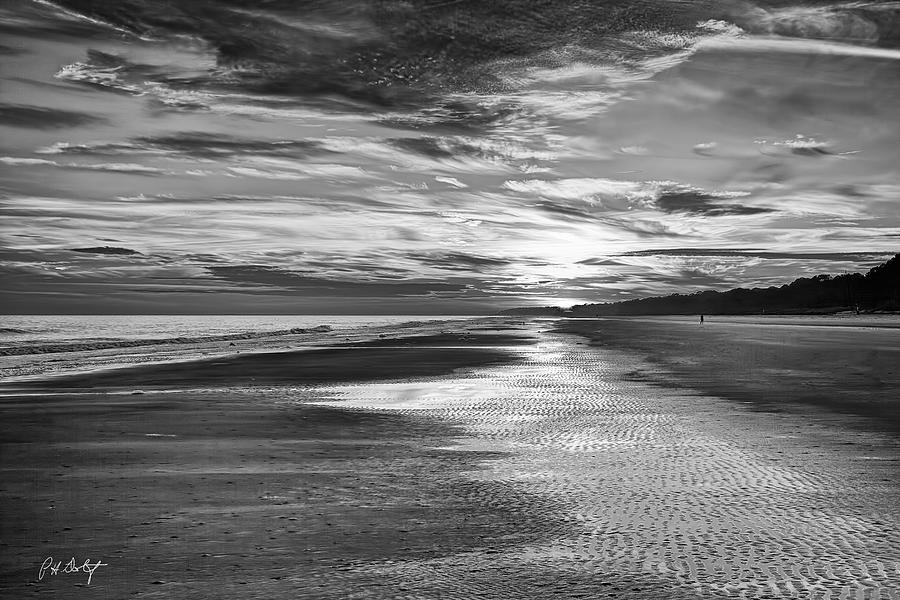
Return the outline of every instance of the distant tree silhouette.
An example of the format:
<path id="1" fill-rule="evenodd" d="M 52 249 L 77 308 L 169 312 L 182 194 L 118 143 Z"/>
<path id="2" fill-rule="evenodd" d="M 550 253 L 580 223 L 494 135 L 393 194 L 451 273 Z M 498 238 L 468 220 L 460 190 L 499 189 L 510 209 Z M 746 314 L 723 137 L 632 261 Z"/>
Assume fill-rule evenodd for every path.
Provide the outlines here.
<path id="1" fill-rule="evenodd" d="M 613 303 L 576 305 L 564 312 L 565 316 L 583 317 L 592 316 L 670 314 L 758 314 L 764 313 L 787 314 L 824 313 L 846 310 L 867 311 L 900 311 L 900 253 L 886 262 L 871 269 L 864 275 L 858 273 L 835 275 L 821 275 L 797 279 L 791 283 L 778 287 L 745 289 L 739 288 L 723 292 L 707 291 L 631 300 Z"/>

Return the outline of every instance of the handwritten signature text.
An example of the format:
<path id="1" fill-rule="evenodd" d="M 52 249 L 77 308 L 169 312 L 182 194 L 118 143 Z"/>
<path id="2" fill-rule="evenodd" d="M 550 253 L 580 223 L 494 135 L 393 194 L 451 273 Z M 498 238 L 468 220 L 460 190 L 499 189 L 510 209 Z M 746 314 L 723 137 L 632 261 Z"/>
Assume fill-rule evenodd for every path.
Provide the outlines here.
<path id="1" fill-rule="evenodd" d="M 40 568 L 38 576 L 39 582 L 47 574 L 52 575 L 77 573 L 80 572 L 88 573 L 87 585 L 90 585 L 94 571 L 103 566 L 108 566 L 108 563 L 103 563 L 99 560 L 93 563 L 88 558 L 81 565 L 77 564 L 74 557 L 64 564 L 62 561 L 54 561 L 53 557 L 47 557 L 43 562 Z"/>

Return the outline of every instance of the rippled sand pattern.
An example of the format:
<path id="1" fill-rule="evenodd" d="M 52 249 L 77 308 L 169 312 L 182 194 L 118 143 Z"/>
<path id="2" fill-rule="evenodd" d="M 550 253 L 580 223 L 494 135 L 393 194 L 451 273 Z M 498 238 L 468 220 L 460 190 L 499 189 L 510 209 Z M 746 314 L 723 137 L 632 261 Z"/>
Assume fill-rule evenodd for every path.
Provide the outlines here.
<path id="1" fill-rule="evenodd" d="M 397 583 L 413 598 L 605 598 L 900 598 L 900 512 L 897 508 L 897 445 L 822 425 L 801 417 L 754 412 L 732 402 L 627 380 L 626 374 L 635 368 L 635 358 L 605 349 L 576 345 L 562 336 L 546 334 L 521 366 L 481 370 L 435 381 L 336 386 L 327 388 L 336 405 L 427 414 L 462 424 L 471 437 L 460 440 L 460 449 L 479 448 L 509 453 L 469 475 L 475 481 L 507 483 L 499 495 L 493 485 L 477 501 L 519 512 L 523 532 L 538 527 L 544 544 L 455 554 L 448 558 L 373 565 L 373 575 Z M 531 505 L 518 505 L 523 492 L 548 498 L 557 515 L 533 514 Z"/>

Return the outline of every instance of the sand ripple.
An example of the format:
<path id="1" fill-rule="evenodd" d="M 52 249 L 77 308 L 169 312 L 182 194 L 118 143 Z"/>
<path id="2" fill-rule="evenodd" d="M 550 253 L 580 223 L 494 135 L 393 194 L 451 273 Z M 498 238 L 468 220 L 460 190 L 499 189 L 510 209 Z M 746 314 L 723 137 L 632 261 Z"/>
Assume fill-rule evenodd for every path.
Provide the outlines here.
<path id="1" fill-rule="evenodd" d="M 474 501 L 519 512 L 523 531 L 529 531 L 529 507 L 517 504 L 522 492 L 545 496 L 555 508 L 555 530 L 543 519 L 532 519 L 546 543 L 416 561 L 393 562 L 367 567 L 391 585 L 390 598 L 400 589 L 417 598 L 440 591 L 440 597 L 531 598 L 615 597 L 652 598 L 900 598 L 900 512 L 897 508 L 896 444 L 881 444 L 877 462 L 846 433 L 839 434 L 797 417 L 754 412 L 732 403 L 682 390 L 665 389 L 626 379 L 636 358 L 606 349 L 575 345 L 562 336 L 545 333 L 539 346 L 528 351 L 522 367 L 485 369 L 439 380 L 334 386 L 321 389 L 339 406 L 426 414 L 462 424 L 469 437 L 459 439 L 459 449 L 492 449 L 509 453 L 472 473 Z"/>

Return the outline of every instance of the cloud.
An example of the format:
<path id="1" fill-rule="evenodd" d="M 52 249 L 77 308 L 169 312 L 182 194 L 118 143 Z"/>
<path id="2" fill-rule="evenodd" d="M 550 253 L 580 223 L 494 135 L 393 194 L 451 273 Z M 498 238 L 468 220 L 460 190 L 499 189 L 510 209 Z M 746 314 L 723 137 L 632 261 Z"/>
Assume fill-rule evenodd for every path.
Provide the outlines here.
<path id="1" fill-rule="evenodd" d="M 37 166 L 41 165 L 52 166 L 59 166 L 56 162 L 43 159 L 39 159 L 23 157 L 14 157 L 4 156 L 0 158 L 0 163 L 6 164 L 12 166 Z"/>
<path id="2" fill-rule="evenodd" d="M 48 108 L 0 103 L 0 125 L 23 128 L 38 129 L 55 129 L 105 123 L 106 119 L 102 117 L 82 112 L 52 108 Z"/>
<path id="3" fill-rule="evenodd" d="M 53 106 L 107 118 L 110 125 L 76 129 L 5 129 L 1 235 L 13 261 L 29 267 L 18 291 L 57 293 L 79 289 L 88 301 L 125 294 L 154 296 L 170 310 L 177 294 L 213 311 L 232 293 L 234 311 L 265 305 L 330 308 L 337 297 L 363 311 L 388 300 L 440 313 L 444 300 L 597 297 L 792 279 L 798 272 L 845 269 L 872 260 L 865 252 L 895 246 L 900 222 L 896 208 L 896 89 L 884 74 L 895 62 L 861 55 L 850 43 L 839 57 L 816 54 L 820 41 L 760 41 L 723 22 L 704 21 L 729 9 L 676 1 L 676 13 L 691 5 L 686 32 L 632 29 L 646 24 L 646 5 L 609 27 L 608 7 L 548 3 L 537 11 L 574 17 L 583 30 L 565 19 L 521 23 L 521 30 L 481 31 L 491 40 L 506 43 L 508 34 L 529 51 L 487 55 L 454 41 L 449 50 L 466 53 L 460 64 L 406 61 L 411 44 L 421 44 L 420 18 L 435 26 L 447 16 L 417 15 L 409 3 L 391 3 L 404 18 L 389 17 L 409 39 L 392 40 L 393 31 L 342 3 L 317 3 L 300 17 L 285 3 L 169 3 L 175 13 L 156 14 L 161 4 L 126 0 L 126 8 L 102 5 L 97 14 L 133 31 L 125 35 L 95 23 L 91 39 L 26 27 L 14 38 L 26 53 L 3 57 L 7 83 L 0 96 L 10 107 Z M 31 21 L 74 21 L 49 5 L 18 2 Z M 477 29 L 500 23 L 487 4 L 466 3 L 445 10 L 491 17 Z M 709 35 L 733 37 L 733 46 L 693 48 Z M 33 65 L 75 63 L 60 78 Z M 537 27 L 548 45 L 534 49 L 526 32 Z M 152 30 L 157 39 L 137 43 L 133 34 Z M 106 248 L 146 250 L 138 259 Z M 421 83 L 427 102 L 406 93 Z M 91 45 L 105 50 L 66 57 Z"/>
<path id="4" fill-rule="evenodd" d="M 167 173 L 163 169 L 134 163 L 63 163 L 51 160 L 22 157 L 14 157 L 4 156 L 0 158 L 0 163 L 7 164 L 12 166 L 33 167 L 43 166 L 71 170 L 105 171 L 110 172 L 124 173 L 148 176 L 157 176 Z"/>
<path id="5" fill-rule="evenodd" d="M 537 204 L 544 210 L 581 218 L 601 214 L 655 208 L 667 213 L 685 213 L 707 216 L 753 215 L 774 212 L 772 209 L 738 204 L 732 199 L 746 194 L 726 192 L 710 192 L 671 181 L 636 181 L 599 178 L 575 178 L 548 180 L 509 180 L 502 185 L 505 189 L 537 196 L 543 199 Z M 557 201 L 566 201 L 562 205 Z"/>
<path id="6" fill-rule="evenodd" d="M 620 256 L 663 256 L 686 257 L 742 257 L 781 260 L 783 259 L 802 260 L 841 261 L 877 260 L 892 256 L 894 252 L 785 252 L 763 251 L 751 249 L 713 249 L 677 248 L 675 249 L 656 249 L 632 251 L 620 254 Z"/>
<path id="7" fill-rule="evenodd" d="M 615 267 L 622 266 L 628 264 L 616 260 L 612 258 L 604 257 L 598 257 L 592 258 L 585 259 L 578 261 L 578 265 L 579 264 L 594 266 L 610 266 Z"/>
<path id="8" fill-rule="evenodd" d="M 136 251 L 128 248 L 108 246 L 101 247 L 72 248 L 72 251 L 81 253 L 113 255 L 131 255 L 140 254 Z"/>
<path id="9" fill-rule="evenodd" d="M 246 266 L 214 266 L 206 268 L 214 277 L 241 284 L 253 284 L 292 290 L 311 296 L 329 296 L 337 294 L 362 297 L 371 296 L 424 296 L 439 292 L 463 292 L 470 288 L 472 281 L 456 282 L 409 278 L 400 280 L 378 279 L 360 279 L 348 280 L 330 279 L 298 272 L 289 271 L 269 266 L 248 265 Z"/>
<path id="10" fill-rule="evenodd" d="M 727 203 L 722 202 L 722 196 L 691 189 L 677 189 L 661 193 L 656 202 L 656 206 L 665 212 L 671 213 L 680 212 L 706 216 L 754 215 L 774 212 L 772 209 L 739 204 L 731 202 Z"/>
<path id="11" fill-rule="evenodd" d="M 539 179 L 523 180 L 509 180 L 502 184 L 504 188 L 515 192 L 538 196 L 547 199 L 578 201 L 596 209 L 625 210 L 652 197 L 652 190 L 641 182 L 600 178 L 570 178 L 546 180 Z"/>
<path id="12" fill-rule="evenodd" d="M 897 6 L 895 2 L 873 3 L 847 2 L 829 6 L 794 6 L 766 9 L 752 5 L 733 4 L 734 16 L 739 24 L 752 33 L 819 40 L 835 40 L 863 46 L 879 45 L 892 46 L 896 44 Z"/>
<path id="13" fill-rule="evenodd" d="M 674 286 L 674 287 L 683 289 L 685 286 L 709 288 L 720 287 L 726 287 L 730 284 L 727 278 L 713 274 L 701 269 L 684 268 L 673 274 L 660 273 L 647 275 L 643 278 L 647 280 Z"/>
<path id="14" fill-rule="evenodd" d="M 12 47 L 0 44 L 0 55 L 13 56 L 19 55 L 25 52 L 21 49 Z"/>
<path id="15" fill-rule="evenodd" d="M 816 39 L 803 39 L 784 37 L 774 37 L 752 36 L 740 39 L 713 37 L 702 42 L 701 47 L 708 49 L 725 49 L 736 52 L 795 53 L 805 53 L 823 56 L 839 56 L 895 60 L 900 59 L 900 50 L 888 47 L 877 47 Z"/>
<path id="16" fill-rule="evenodd" d="M 69 163 L 58 165 L 63 168 L 81 170 L 91 170 L 116 172 L 152 176 L 162 175 L 166 173 L 163 169 L 134 163 Z"/>
<path id="17" fill-rule="evenodd" d="M 687 234 L 680 231 L 672 226 L 673 224 L 667 223 L 654 218 L 650 218 L 629 215 L 625 217 L 604 218 L 603 222 L 609 224 L 619 231 L 626 232 L 633 234 L 640 238 L 664 237 L 673 238 L 683 237 Z"/>
<path id="18" fill-rule="evenodd" d="M 63 34 L 79 39 L 88 39 L 102 33 L 106 33 L 117 28 L 109 24 L 83 15 L 78 15 L 48 2 L 44 3 L 33 2 L 25 4 L 7 3 L 7 7 L 0 7 L 0 31 L 8 31 L 18 36 L 26 35 L 40 37 Z"/>
<path id="19" fill-rule="evenodd" d="M 431 266 L 435 266 L 444 269 L 466 271 L 474 270 L 479 271 L 492 270 L 512 264 L 512 261 L 508 259 L 469 254 L 460 252 L 450 252 L 441 254 L 419 255 L 413 254 L 409 257 L 418 262 Z"/>
<path id="20" fill-rule="evenodd" d="M 457 179 L 453 177 L 443 176 L 434 176 L 435 181 L 453 186 L 454 188 L 461 189 L 469 187 Z"/>
<path id="21" fill-rule="evenodd" d="M 38 151 L 44 154 L 68 154 L 98 156 L 123 155 L 158 155 L 183 156 L 200 159 L 224 158 L 247 155 L 267 157 L 304 157 L 316 154 L 327 154 L 332 152 L 316 141 L 304 140 L 263 140 L 243 138 L 217 133 L 191 132 L 181 132 L 168 135 L 137 137 L 125 142 L 99 142 L 80 144 L 58 143 Z"/>
<path id="22" fill-rule="evenodd" d="M 589 211 L 580 209 L 575 207 L 568 206 L 550 201 L 540 201 L 535 206 L 540 209 L 547 212 L 568 217 L 575 219 L 588 220 L 595 218 Z"/>
<path id="23" fill-rule="evenodd" d="M 422 137 L 391 138 L 388 143 L 397 148 L 407 152 L 411 152 L 438 159 L 450 159 L 462 155 L 478 155 L 479 151 L 477 147 L 458 142 L 454 142 L 447 138 L 426 136 Z"/>

